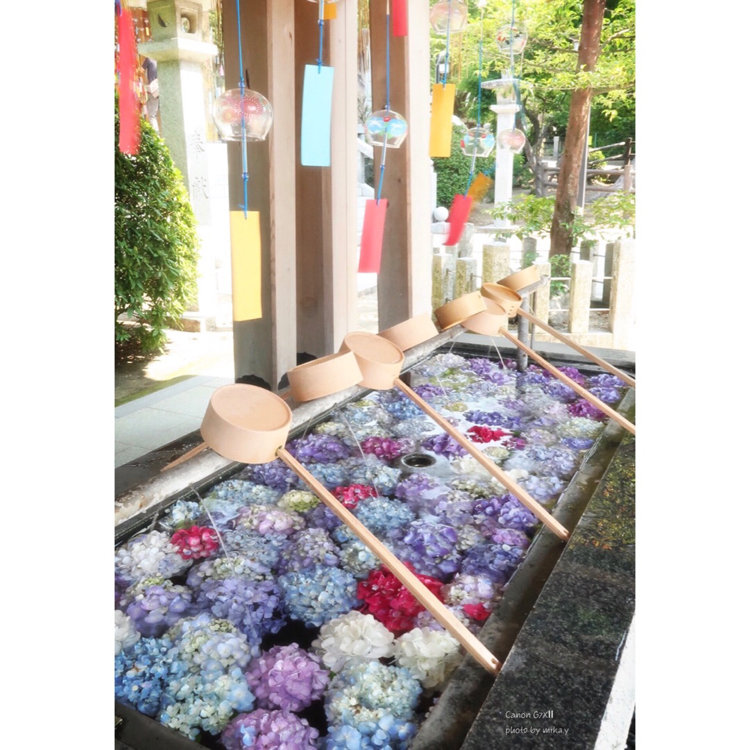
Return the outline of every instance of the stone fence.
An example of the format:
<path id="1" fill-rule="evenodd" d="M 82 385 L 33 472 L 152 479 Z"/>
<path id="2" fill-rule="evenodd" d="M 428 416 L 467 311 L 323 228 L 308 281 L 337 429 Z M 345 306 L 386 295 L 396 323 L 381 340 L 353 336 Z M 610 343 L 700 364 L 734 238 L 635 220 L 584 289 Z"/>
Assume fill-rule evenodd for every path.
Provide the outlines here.
<path id="1" fill-rule="evenodd" d="M 531 312 L 542 321 L 559 328 L 580 345 L 627 350 L 635 350 L 634 323 L 635 239 L 587 241 L 577 246 L 571 255 L 571 273 L 569 277 L 552 277 L 547 248 L 543 239 L 526 238 L 523 243 L 515 237 L 500 241 L 494 239 L 495 227 L 490 232 L 467 225 L 467 231 L 456 246 L 442 246 L 444 235 L 439 231 L 434 233 L 432 305 L 434 309 L 452 299 L 480 288 L 482 283 L 495 282 L 521 268 L 523 256 L 526 252 L 536 252 L 541 275 L 568 291 L 551 297 L 549 283 L 537 289 L 529 299 Z M 556 341 L 554 337 L 536 327 L 533 335 L 537 341 Z"/>

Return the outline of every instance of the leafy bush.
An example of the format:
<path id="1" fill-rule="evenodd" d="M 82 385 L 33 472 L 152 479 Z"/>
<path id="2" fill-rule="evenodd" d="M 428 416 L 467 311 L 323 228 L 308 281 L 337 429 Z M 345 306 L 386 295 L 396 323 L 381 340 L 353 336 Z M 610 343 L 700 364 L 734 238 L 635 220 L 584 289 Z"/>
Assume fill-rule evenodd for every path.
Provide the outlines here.
<path id="1" fill-rule="evenodd" d="M 565 277 L 569 278 L 571 274 L 571 265 L 570 256 L 566 254 L 556 254 L 549 257 L 551 277 Z M 568 290 L 568 284 L 564 281 L 558 280 L 550 282 L 550 295 L 553 297 L 565 294 Z"/>
<path id="2" fill-rule="evenodd" d="M 139 154 L 132 156 L 121 153 L 117 147 L 119 132 L 119 113 L 116 101 L 115 116 L 115 303 L 115 350 L 118 361 L 135 354 L 144 355 L 160 351 L 166 340 L 165 330 L 171 320 L 179 318 L 195 294 L 198 256 L 196 222 L 181 175 L 171 158 L 167 146 L 146 120 L 141 119 L 141 140 Z"/>
<path id="3" fill-rule="evenodd" d="M 461 128 L 453 127 L 451 143 L 451 157 L 438 158 L 432 159 L 437 177 L 437 205 L 446 207 L 450 207 L 456 194 L 463 195 L 466 191 L 471 168 L 472 158 L 462 153 L 460 144 L 461 138 Z M 480 173 L 492 174 L 494 170 L 494 157 L 476 158 L 475 176 Z"/>

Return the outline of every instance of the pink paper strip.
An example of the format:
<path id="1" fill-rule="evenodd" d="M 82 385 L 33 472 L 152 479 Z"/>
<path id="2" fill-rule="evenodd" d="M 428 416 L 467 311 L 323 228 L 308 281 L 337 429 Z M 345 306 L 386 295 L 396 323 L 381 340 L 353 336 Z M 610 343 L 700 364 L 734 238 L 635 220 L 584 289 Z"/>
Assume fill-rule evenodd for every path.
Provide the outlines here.
<path id="1" fill-rule="evenodd" d="M 137 51 L 134 28 L 130 11 L 123 7 L 118 18 L 119 70 L 118 92 L 119 96 L 119 136 L 118 147 L 121 152 L 130 155 L 135 155 L 139 152 L 140 138 L 140 118 L 139 105 L 135 88 L 135 82 L 137 58 Z"/>
<path id="2" fill-rule="evenodd" d="M 358 272 L 363 273 L 379 273 L 380 270 L 385 218 L 388 201 L 384 198 L 379 201 L 370 198 L 366 203 L 360 247 L 360 256 Z"/>
<path id="3" fill-rule="evenodd" d="M 392 5 L 391 9 L 393 25 L 393 33 L 394 37 L 407 36 L 408 30 L 407 0 L 392 0 Z"/>
<path id="4" fill-rule="evenodd" d="M 461 236 L 472 206 L 472 198 L 468 195 L 456 194 L 449 212 L 448 222 L 450 226 L 448 236 L 443 245 L 450 246 L 457 244 Z"/>

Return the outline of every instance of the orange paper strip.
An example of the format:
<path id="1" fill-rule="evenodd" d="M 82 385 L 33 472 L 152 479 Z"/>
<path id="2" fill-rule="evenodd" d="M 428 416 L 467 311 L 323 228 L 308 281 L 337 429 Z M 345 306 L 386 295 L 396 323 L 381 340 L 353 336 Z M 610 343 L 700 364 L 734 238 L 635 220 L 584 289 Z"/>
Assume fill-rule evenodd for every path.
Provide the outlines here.
<path id="1" fill-rule="evenodd" d="M 441 157 L 449 157 L 451 152 L 452 118 L 454 109 L 455 89 L 455 84 L 444 84 L 433 84 L 432 93 L 432 104 L 430 128 L 429 154 L 430 158 Z"/>
<path id="2" fill-rule="evenodd" d="M 247 218 L 243 211 L 230 211 L 230 226 L 233 321 L 242 321 L 262 318 L 261 287 L 261 244 L 258 212 L 247 212 Z"/>
<path id="3" fill-rule="evenodd" d="M 335 2 L 325 2 L 323 10 L 323 20 L 331 20 L 337 18 L 337 7 Z"/>
<path id="4" fill-rule="evenodd" d="M 492 179 L 484 173 L 479 173 L 472 182 L 470 187 L 468 193 L 474 202 L 480 201 L 486 194 L 492 182 Z"/>
<path id="5" fill-rule="evenodd" d="M 449 212 L 448 221 L 450 226 L 448 236 L 443 244 L 447 246 L 455 245 L 459 241 L 471 209 L 472 203 L 472 198 L 467 195 L 456 194 Z"/>
<path id="6" fill-rule="evenodd" d="M 359 273 L 380 273 L 385 216 L 388 202 L 386 198 L 378 201 L 371 199 L 366 201 L 365 211 L 360 248 Z"/>

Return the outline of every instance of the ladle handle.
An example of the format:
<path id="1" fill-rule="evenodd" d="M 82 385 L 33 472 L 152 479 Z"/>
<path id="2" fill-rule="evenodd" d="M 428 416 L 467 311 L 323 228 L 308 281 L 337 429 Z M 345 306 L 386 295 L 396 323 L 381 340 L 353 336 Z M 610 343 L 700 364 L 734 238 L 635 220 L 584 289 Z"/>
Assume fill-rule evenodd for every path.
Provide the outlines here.
<path id="1" fill-rule="evenodd" d="M 634 379 L 580 345 L 551 326 L 545 323 L 534 315 L 520 308 L 516 312 L 541 328 L 604 369 L 616 376 L 635 389 L 636 381 Z"/>
<path id="2" fill-rule="evenodd" d="M 635 426 L 620 414 L 592 394 L 552 365 L 539 355 L 532 349 L 528 347 L 506 330 L 501 328 L 500 333 L 551 373 L 562 382 L 573 390 L 580 396 L 599 409 L 616 422 L 630 432 L 635 435 Z"/>
<path id="3" fill-rule="evenodd" d="M 160 471 L 163 472 L 175 467 L 198 455 L 209 447 L 205 441 L 196 446 L 163 467 Z"/>
<path id="4" fill-rule="evenodd" d="M 368 548 L 393 574 L 422 605 L 453 635 L 473 658 L 490 673 L 497 674 L 501 666 L 500 662 L 432 592 L 360 521 L 337 500 L 328 490 L 283 447 L 278 449 L 277 455 L 287 466 L 307 483 L 321 500 Z"/>
<path id="5" fill-rule="evenodd" d="M 474 457 L 484 468 L 514 495 L 543 523 L 560 538 L 566 541 L 569 537 L 569 531 L 507 474 L 493 462 L 469 440 L 401 380 L 397 378 L 394 385 L 426 413 L 446 432 Z"/>

